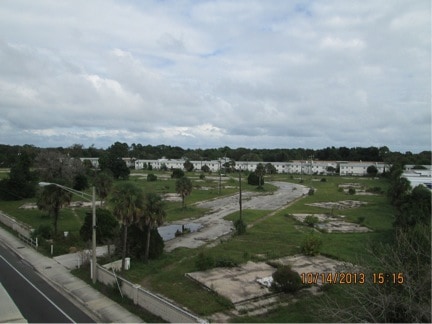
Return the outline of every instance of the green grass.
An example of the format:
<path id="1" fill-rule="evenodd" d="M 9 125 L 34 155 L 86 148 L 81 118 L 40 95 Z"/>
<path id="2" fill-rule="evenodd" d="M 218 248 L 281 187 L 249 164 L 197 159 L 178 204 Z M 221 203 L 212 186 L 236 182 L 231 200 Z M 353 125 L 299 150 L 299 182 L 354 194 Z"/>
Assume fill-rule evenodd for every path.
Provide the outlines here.
<path id="1" fill-rule="evenodd" d="M 248 228 L 246 234 L 232 237 L 213 247 L 203 247 L 196 249 L 177 249 L 147 263 L 132 260 L 131 269 L 124 274 L 126 278 L 178 302 L 201 316 L 208 316 L 214 313 L 228 310 L 233 307 L 228 300 L 204 289 L 198 284 L 186 278 L 185 273 L 197 271 L 195 263 L 200 252 L 217 260 L 228 258 L 239 264 L 249 261 L 264 261 L 300 253 L 300 247 L 304 239 L 313 229 L 301 224 L 289 215 L 295 213 L 330 213 L 332 210 L 306 205 L 310 203 L 345 200 L 361 200 L 369 204 L 358 208 L 332 211 L 336 215 L 345 215 L 347 221 L 356 222 L 363 218 L 363 224 L 374 231 L 369 233 L 317 233 L 323 242 L 321 253 L 337 259 L 357 263 L 367 264 L 368 259 L 367 245 L 386 240 L 392 227 L 393 211 L 385 195 L 368 196 L 364 195 L 351 195 L 338 191 L 338 185 L 344 183 L 360 183 L 366 187 L 380 187 L 385 191 L 388 185 L 386 180 L 375 180 L 360 178 L 325 177 L 328 181 L 320 182 L 321 176 L 302 176 L 302 184 L 316 189 L 314 195 L 304 197 L 283 210 L 279 211 L 272 216 L 267 217 L 270 211 L 254 210 L 243 210 L 243 220 L 249 225 L 254 225 Z M 182 210 L 180 202 L 166 202 L 167 220 L 169 222 L 189 218 L 197 218 L 205 214 L 206 210 L 193 206 L 193 203 L 232 194 L 238 192 L 238 178 L 233 173 L 232 178 L 224 181 L 223 186 L 232 186 L 232 188 L 223 188 L 221 194 L 218 193 L 218 182 L 206 179 L 202 181 L 193 173 L 189 175 L 193 180 L 194 188 L 190 196 L 186 198 L 187 207 Z M 307 297 L 287 306 L 280 307 L 264 316 L 235 318 L 234 321 L 259 322 L 305 322 L 326 321 L 322 318 L 315 318 L 310 310 L 319 301 L 319 297 Z M 42 212 L 37 210 L 27 211 L 17 208 L 24 202 L 1 202 L 0 209 L 35 227 L 41 224 L 51 224 L 51 220 Z M 76 233 L 80 228 L 86 209 L 76 209 L 77 216 L 67 207 L 61 211 L 59 226 L 60 231 L 68 230 Z M 145 191 L 153 191 L 161 193 L 175 193 L 175 180 L 171 179 L 152 182 L 135 177 L 131 177 L 130 181 L 135 183 Z M 272 175 L 273 180 L 281 180 L 299 183 L 299 180 L 287 175 Z M 244 191 L 258 191 L 257 187 L 247 185 L 244 178 L 242 185 Z M 276 188 L 266 182 L 263 194 L 272 192 Z M 228 220 L 237 220 L 240 214 L 236 212 L 226 216 Z M 339 298 L 340 293 L 337 289 L 330 294 L 335 298 Z M 159 176 L 165 173 L 152 172 Z M 210 189 L 202 190 L 203 186 Z"/>

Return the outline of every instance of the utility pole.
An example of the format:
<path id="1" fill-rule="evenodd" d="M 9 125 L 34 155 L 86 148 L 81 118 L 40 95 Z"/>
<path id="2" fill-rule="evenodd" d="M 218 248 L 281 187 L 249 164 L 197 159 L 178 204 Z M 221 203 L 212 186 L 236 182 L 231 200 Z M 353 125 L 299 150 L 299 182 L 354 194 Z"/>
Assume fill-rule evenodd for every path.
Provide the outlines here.
<path id="1" fill-rule="evenodd" d="M 239 167 L 239 216 L 241 222 L 242 220 L 242 186 L 241 171 L 241 167 Z"/>

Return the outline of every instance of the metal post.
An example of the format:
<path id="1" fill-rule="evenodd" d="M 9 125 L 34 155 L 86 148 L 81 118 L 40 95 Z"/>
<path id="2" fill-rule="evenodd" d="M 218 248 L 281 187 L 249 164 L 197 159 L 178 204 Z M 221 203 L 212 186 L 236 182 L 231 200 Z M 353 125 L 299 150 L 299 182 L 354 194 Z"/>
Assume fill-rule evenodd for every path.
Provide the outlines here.
<path id="1" fill-rule="evenodd" d="M 96 266 L 97 266 L 96 251 L 96 209 L 95 192 L 95 188 L 93 185 L 92 190 L 92 268 L 91 266 L 92 274 L 92 281 L 94 285 L 96 282 L 96 275 L 97 271 Z"/>
<path id="2" fill-rule="evenodd" d="M 241 222 L 242 220 L 242 194 L 241 171 L 241 167 L 239 167 L 239 216 Z"/>

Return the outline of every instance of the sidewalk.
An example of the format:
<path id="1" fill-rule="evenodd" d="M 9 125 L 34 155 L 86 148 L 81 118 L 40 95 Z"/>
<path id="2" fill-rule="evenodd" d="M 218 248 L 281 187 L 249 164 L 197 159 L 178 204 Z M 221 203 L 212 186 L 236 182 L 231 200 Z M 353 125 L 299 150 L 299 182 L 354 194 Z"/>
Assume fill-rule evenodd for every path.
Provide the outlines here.
<path id="1" fill-rule="evenodd" d="M 128 311 L 99 292 L 83 281 L 69 273 L 69 270 L 55 260 L 44 256 L 26 245 L 16 237 L 0 227 L 0 240 L 30 265 L 54 286 L 65 293 L 77 302 L 82 305 L 100 322 L 108 323 L 112 322 L 121 323 L 142 323 L 142 320 Z"/>

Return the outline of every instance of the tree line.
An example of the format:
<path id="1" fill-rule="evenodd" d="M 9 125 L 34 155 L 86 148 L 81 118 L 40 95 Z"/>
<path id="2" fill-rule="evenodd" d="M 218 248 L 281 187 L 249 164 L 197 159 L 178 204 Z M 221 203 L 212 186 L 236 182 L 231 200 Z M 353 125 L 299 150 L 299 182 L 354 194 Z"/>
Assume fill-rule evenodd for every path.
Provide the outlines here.
<path id="1" fill-rule="evenodd" d="M 191 160 L 216 160 L 224 157 L 237 161 L 285 162 L 296 160 L 303 160 L 310 159 L 326 161 L 370 161 L 409 164 L 428 165 L 432 164 L 431 151 L 424 151 L 419 153 L 391 151 L 387 146 L 377 147 L 328 147 L 321 149 L 289 148 L 262 149 L 238 148 L 231 148 L 227 146 L 217 148 L 201 149 L 184 149 L 178 146 L 162 145 L 154 145 L 131 144 L 116 142 L 109 147 L 105 149 L 92 146 L 86 147 L 80 144 L 75 144 L 69 147 L 41 148 L 30 145 L 17 146 L 0 145 L 0 167 L 9 168 L 16 162 L 16 158 L 19 154 L 26 153 L 32 161 L 41 151 L 55 151 L 70 157 L 96 157 L 101 158 L 111 152 L 118 156 L 140 159 L 159 159 L 163 157 L 170 159 L 176 159 L 185 158 Z"/>

